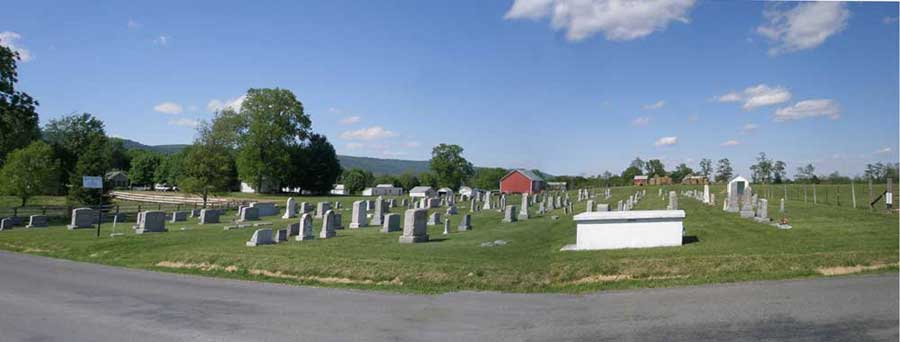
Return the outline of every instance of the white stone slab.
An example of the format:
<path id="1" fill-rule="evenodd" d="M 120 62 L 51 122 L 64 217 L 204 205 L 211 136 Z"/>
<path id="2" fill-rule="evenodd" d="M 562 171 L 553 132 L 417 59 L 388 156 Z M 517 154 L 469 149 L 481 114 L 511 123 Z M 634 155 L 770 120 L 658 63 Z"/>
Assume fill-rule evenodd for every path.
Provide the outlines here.
<path id="1" fill-rule="evenodd" d="M 641 211 L 586 212 L 573 217 L 577 225 L 577 231 L 576 244 L 564 247 L 563 250 L 593 250 L 671 246 L 680 246 L 682 242 L 685 213 L 683 210 L 648 210 Z"/>

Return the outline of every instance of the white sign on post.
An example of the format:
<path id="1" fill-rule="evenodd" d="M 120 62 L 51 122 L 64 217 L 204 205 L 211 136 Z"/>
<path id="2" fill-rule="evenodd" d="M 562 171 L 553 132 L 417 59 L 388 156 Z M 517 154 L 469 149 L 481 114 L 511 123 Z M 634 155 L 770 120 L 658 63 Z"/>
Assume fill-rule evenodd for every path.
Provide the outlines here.
<path id="1" fill-rule="evenodd" d="M 101 189 L 103 188 L 103 184 L 102 177 L 98 176 L 83 176 L 83 188 L 90 189 Z"/>

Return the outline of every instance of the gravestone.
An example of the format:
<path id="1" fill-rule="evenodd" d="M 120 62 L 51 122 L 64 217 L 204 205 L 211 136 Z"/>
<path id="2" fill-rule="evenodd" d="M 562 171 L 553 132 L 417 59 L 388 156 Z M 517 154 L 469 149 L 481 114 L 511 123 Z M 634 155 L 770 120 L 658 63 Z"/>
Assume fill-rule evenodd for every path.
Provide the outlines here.
<path id="1" fill-rule="evenodd" d="M 458 231 L 467 231 L 472 229 L 471 222 L 471 214 L 467 214 L 462 217 L 460 222 L 457 227 Z"/>
<path id="2" fill-rule="evenodd" d="M 599 203 L 601 204 L 597 204 L 597 210 L 595 211 L 600 211 L 602 212 L 609 211 L 609 204 L 603 203 Z"/>
<path id="3" fill-rule="evenodd" d="M 201 209 L 192 209 L 190 212 L 190 217 L 198 217 Z"/>
<path id="4" fill-rule="evenodd" d="M 379 196 L 374 203 L 372 218 L 369 224 L 375 226 L 381 226 L 383 223 L 383 217 L 385 213 L 385 202 L 382 196 Z"/>
<path id="5" fill-rule="evenodd" d="M 297 209 L 299 214 L 303 214 L 311 212 L 314 209 L 309 203 L 305 202 L 301 202 Z"/>
<path id="6" fill-rule="evenodd" d="M 517 218 L 516 213 L 517 209 L 516 206 L 511 205 L 506 207 L 505 206 L 504 217 L 502 221 L 502 222 L 511 223 L 517 222 Z"/>
<path id="7" fill-rule="evenodd" d="M 365 201 L 354 201 L 352 206 L 352 210 L 350 228 L 355 229 L 367 226 L 367 219 L 365 207 L 368 203 Z"/>
<path id="8" fill-rule="evenodd" d="M 319 237 L 323 239 L 334 237 L 336 234 L 335 227 L 334 223 L 335 215 L 333 210 L 329 209 L 323 215 L 323 219 L 322 228 Z"/>
<path id="9" fill-rule="evenodd" d="M 6 218 L 0 219 L 0 231 L 12 229 L 14 227 L 14 223 L 13 219 L 8 217 L 9 218 Z"/>
<path id="10" fill-rule="evenodd" d="M 710 206 L 714 206 L 716 205 L 715 194 L 713 193 L 710 194 L 710 199 L 709 204 Z"/>
<path id="11" fill-rule="evenodd" d="M 584 212 L 593 212 L 594 210 L 594 201 L 592 200 L 587 200 L 586 203 L 586 211 Z"/>
<path id="12" fill-rule="evenodd" d="M 399 214 L 387 214 L 384 216 L 381 233 L 387 233 L 401 230 L 400 221 L 401 219 Z"/>
<path id="13" fill-rule="evenodd" d="M 408 209 L 405 213 L 403 232 L 398 241 L 401 243 L 413 243 L 426 242 L 430 239 L 427 233 L 426 220 L 427 210 L 423 209 Z"/>
<path id="14" fill-rule="evenodd" d="M 488 210 L 492 209 L 491 199 L 492 199 L 490 190 L 484 193 L 484 203 L 482 209 L 484 210 Z"/>
<path id="15" fill-rule="evenodd" d="M 502 193 L 500 197 L 500 208 L 506 208 L 507 204 L 507 197 L 505 193 Z"/>
<path id="16" fill-rule="evenodd" d="M 166 216 L 165 212 L 159 211 L 144 211 L 141 217 L 141 221 L 135 233 L 139 234 L 157 232 L 166 232 L 165 224 L 166 220 Z"/>
<path id="17" fill-rule="evenodd" d="M 440 213 L 436 212 L 433 212 L 428 218 L 427 225 L 436 225 L 440 223 L 441 221 L 441 217 Z"/>
<path id="18" fill-rule="evenodd" d="M 240 211 L 239 222 L 245 222 L 259 219 L 259 209 L 256 207 L 241 207 Z"/>
<path id="19" fill-rule="evenodd" d="M 199 216 L 199 224 L 219 223 L 220 211 L 211 209 L 201 209 Z"/>
<path id="20" fill-rule="evenodd" d="M 624 202 L 621 200 L 619 200 L 617 204 L 617 211 L 624 211 Z"/>
<path id="21" fill-rule="evenodd" d="M 187 221 L 188 216 L 189 212 L 183 211 L 177 211 L 172 213 L 172 217 L 171 222 L 173 223 L 178 222 Z"/>
<path id="22" fill-rule="evenodd" d="M 342 214 L 340 213 L 334 212 L 333 226 L 335 230 L 342 230 L 345 228 L 344 227 L 342 223 Z"/>
<path id="23" fill-rule="evenodd" d="M 755 220 L 759 222 L 769 222 L 770 220 L 768 216 L 768 199 L 759 199 L 759 203 L 756 212 Z"/>
<path id="24" fill-rule="evenodd" d="M 289 224 L 287 229 L 288 233 L 288 236 L 295 236 L 299 235 L 300 231 L 300 223 L 292 223 L 290 224 Z"/>
<path id="25" fill-rule="evenodd" d="M 456 215 L 458 212 L 456 205 L 450 204 L 452 205 L 449 205 L 445 213 L 447 216 Z"/>
<path id="26" fill-rule="evenodd" d="M 331 208 L 331 203 L 329 202 L 319 202 L 316 207 L 315 218 L 322 218 L 327 211 L 332 209 Z"/>
<path id="27" fill-rule="evenodd" d="M 261 217 L 277 215 L 279 211 L 276 206 L 272 203 L 251 202 L 250 207 L 257 209 L 257 217 Z"/>
<path id="28" fill-rule="evenodd" d="M 29 217 L 29 222 L 26 228 L 36 228 L 47 227 L 48 225 L 48 216 L 44 215 L 32 215 L 30 216 Z"/>
<path id="29" fill-rule="evenodd" d="M 282 216 L 282 219 L 287 219 L 292 218 L 296 216 L 296 210 L 297 208 L 295 199 L 293 197 L 289 197 L 286 202 L 286 207 L 285 212 Z"/>
<path id="30" fill-rule="evenodd" d="M 752 201 L 751 195 L 749 190 L 745 190 L 743 194 L 743 198 L 740 213 L 740 217 L 745 218 L 752 218 L 755 214 L 753 210 L 752 204 L 751 199 Z"/>
<path id="31" fill-rule="evenodd" d="M 246 246 L 256 246 L 261 245 L 274 244 L 273 235 L 271 229 L 257 229 L 253 234 L 250 240 L 246 242 Z"/>
<path id="32" fill-rule="evenodd" d="M 728 196 L 726 200 L 726 206 L 725 211 L 732 212 L 736 213 L 740 211 L 739 200 L 739 192 L 738 185 L 744 183 L 740 182 L 733 182 L 729 184 L 730 190 L 728 193 Z"/>
<path id="33" fill-rule="evenodd" d="M 526 193 L 522 195 L 522 204 L 518 214 L 518 219 L 521 220 L 528 220 L 529 218 L 528 206 L 529 204 L 528 198 L 528 194 Z"/>
<path id="34" fill-rule="evenodd" d="M 780 199 L 779 213 L 784 213 L 785 211 L 785 199 L 783 198 Z"/>
<path id="35" fill-rule="evenodd" d="M 300 221 L 300 232 L 295 238 L 296 241 L 305 241 L 314 239 L 312 215 L 309 213 L 302 213 Z"/>
<path id="36" fill-rule="evenodd" d="M 448 218 L 444 220 L 444 226 L 443 235 L 448 235 L 449 233 L 450 226 L 450 222 L 449 218 Z"/>
<path id="37" fill-rule="evenodd" d="M 97 224 L 98 218 L 98 214 L 95 210 L 88 208 L 76 208 L 78 209 L 73 209 L 72 214 L 71 223 L 67 226 L 70 230 L 72 229 L 85 228 L 91 228 Z"/>
<path id="38" fill-rule="evenodd" d="M 705 204 L 709 204 L 710 202 L 710 193 L 709 186 L 708 184 L 704 184 L 703 197 L 703 203 Z"/>
<path id="39" fill-rule="evenodd" d="M 274 236 L 274 242 L 277 243 L 287 241 L 288 237 L 288 230 L 286 229 L 279 229 Z"/>
<path id="40" fill-rule="evenodd" d="M 675 191 L 670 191 L 669 194 L 669 203 L 667 207 L 668 210 L 678 210 L 678 201 L 677 192 Z"/>

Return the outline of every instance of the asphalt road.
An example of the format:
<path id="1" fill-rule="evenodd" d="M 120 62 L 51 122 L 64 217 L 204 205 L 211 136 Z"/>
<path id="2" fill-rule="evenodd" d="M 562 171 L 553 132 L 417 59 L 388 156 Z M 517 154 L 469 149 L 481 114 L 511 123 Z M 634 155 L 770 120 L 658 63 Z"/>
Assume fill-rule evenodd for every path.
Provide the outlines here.
<path id="1" fill-rule="evenodd" d="M 0 252 L 0 341 L 440 341 L 726 341 L 829 341 L 898 341 L 898 279 L 897 275 L 846 277 L 808 280 L 760 282 L 681 288 L 607 292 L 585 295 L 517 294 L 461 292 L 434 296 L 409 295 L 281 285 L 140 271 Z"/>

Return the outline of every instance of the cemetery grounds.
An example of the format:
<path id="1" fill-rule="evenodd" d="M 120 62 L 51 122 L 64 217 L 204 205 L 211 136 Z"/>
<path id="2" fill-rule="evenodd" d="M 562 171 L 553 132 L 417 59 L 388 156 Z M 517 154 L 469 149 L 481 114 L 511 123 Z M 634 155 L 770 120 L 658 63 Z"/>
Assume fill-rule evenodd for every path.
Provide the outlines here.
<path id="1" fill-rule="evenodd" d="M 62 220 L 52 220 L 50 228 L 28 229 L 21 227 L 0 232 L 0 249 L 99 264 L 169 272 L 302 285 L 379 290 L 412 293 L 438 293 L 465 290 L 514 292 L 552 292 L 575 293 L 616 289 L 665 287 L 745 281 L 787 279 L 898 271 L 898 213 L 882 209 L 869 211 L 864 186 L 856 185 L 857 208 L 851 208 L 850 189 L 819 187 L 815 205 L 809 187 L 804 201 L 800 184 L 759 189 L 761 198 L 769 198 L 769 217 L 780 219 L 779 200 L 787 190 L 786 215 L 794 229 L 783 230 L 723 211 L 724 185 L 713 185 L 710 190 L 716 194 L 717 206 L 707 206 L 691 198 L 679 196 L 679 208 L 685 210 L 685 246 L 601 251 L 560 252 L 561 247 L 575 242 L 575 222 L 559 208 L 539 217 L 536 205 L 530 207 L 531 219 L 501 224 L 502 213 L 495 210 L 475 212 L 472 217 L 473 231 L 457 232 L 455 227 L 468 209 L 469 202 L 458 202 L 460 215 L 451 216 L 451 234 L 442 236 L 443 225 L 429 226 L 430 243 L 398 244 L 399 232 L 381 233 L 379 227 L 348 229 L 352 201 L 372 197 L 294 197 L 298 202 L 342 201 L 342 227 L 335 238 L 300 242 L 292 240 L 275 245 L 245 247 L 255 228 L 223 230 L 235 213 L 230 210 L 220 224 L 198 225 L 196 217 L 184 222 L 166 223 L 167 233 L 133 234 L 134 215 L 129 215 L 129 222 L 117 224 L 116 231 L 125 235 L 111 237 L 112 223 L 103 223 L 100 239 L 95 237 L 95 229 L 68 230 Z M 667 195 L 659 198 L 657 186 L 613 188 L 610 200 L 602 199 L 598 188 L 595 203 L 610 203 L 611 208 L 634 192 L 646 189 L 647 195 L 633 210 L 665 209 Z M 227 196 L 275 202 L 283 209 L 287 195 L 261 195 L 233 193 Z M 274 223 L 267 228 L 282 229 L 300 218 L 283 220 L 278 216 L 263 217 L 260 221 Z M 36 205 L 58 205 L 65 202 L 63 198 L 46 196 L 33 199 Z M 19 204 L 16 198 L 0 197 L 0 207 L 9 208 Z M 666 186 L 664 191 L 699 189 L 703 186 Z M 585 211 L 585 202 L 574 202 L 575 214 Z M 507 204 L 521 205 L 520 197 L 511 195 Z M 314 219 L 314 233 L 318 236 L 322 219 Z M 391 213 L 403 213 L 398 200 Z M 156 205 L 143 204 L 147 210 L 156 210 Z M 577 199 L 576 191 L 570 191 L 570 200 Z M 443 214 L 446 208 L 429 209 Z M 160 207 L 171 212 L 175 207 Z M 492 243 L 502 239 L 506 244 Z"/>

